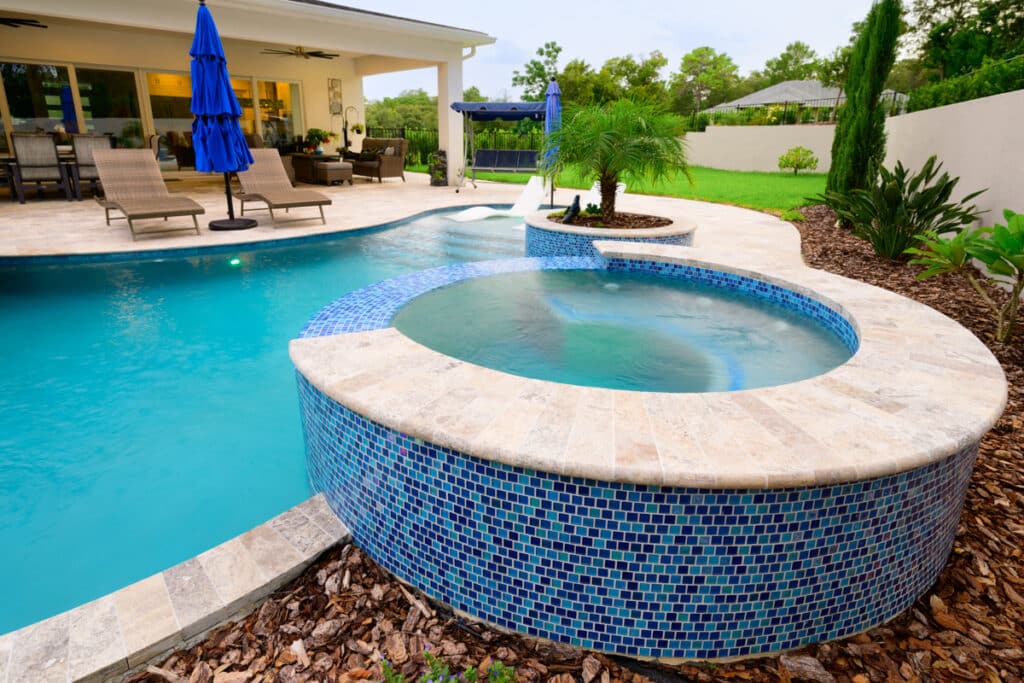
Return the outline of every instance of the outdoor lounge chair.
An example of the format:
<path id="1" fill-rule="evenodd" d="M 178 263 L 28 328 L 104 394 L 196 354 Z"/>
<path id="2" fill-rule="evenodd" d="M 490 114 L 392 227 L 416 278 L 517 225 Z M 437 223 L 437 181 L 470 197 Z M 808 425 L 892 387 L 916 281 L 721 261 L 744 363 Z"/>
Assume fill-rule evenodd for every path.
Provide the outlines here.
<path id="1" fill-rule="evenodd" d="M 283 164 L 278 150 L 271 148 L 251 149 L 254 161 L 247 170 L 237 174 L 243 190 L 234 194 L 241 202 L 241 215 L 245 216 L 245 203 L 255 201 L 265 203 L 272 220 L 276 223 L 281 223 L 308 220 L 313 217 L 306 217 L 278 220 L 274 214 L 274 209 L 283 209 L 287 212 L 290 208 L 307 207 L 318 207 L 321 221 L 326 224 L 323 206 L 332 204 L 332 200 L 318 192 L 310 190 L 301 190 L 293 188 Z"/>
<path id="2" fill-rule="evenodd" d="M 518 199 L 510 209 L 496 209 L 489 207 L 471 207 L 447 217 L 458 222 L 467 222 L 481 220 L 494 217 L 522 217 L 529 213 L 537 211 L 547 194 L 547 186 L 545 180 L 540 176 L 532 176 Z"/>
<path id="3" fill-rule="evenodd" d="M 134 240 L 140 234 L 158 233 L 193 229 L 199 234 L 197 215 L 205 213 L 205 209 L 190 198 L 170 194 L 161 176 L 159 166 L 150 148 L 140 149 L 93 149 L 93 158 L 104 193 L 104 198 L 98 201 L 106 210 L 107 226 L 111 223 L 110 210 L 116 209 L 123 213 L 128 222 Z M 136 232 L 134 221 L 152 218 L 166 218 L 191 215 L 194 225 L 190 227 L 176 226 L 158 230 L 152 229 Z"/>
<path id="4" fill-rule="evenodd" d="M 11 138 L 16 162 L 11 168 L 13 184 L 19 202 L 25 204 L 24 192 L 26 183 L 34 183 L 41 195 L 43 187 L 49 186 L 62 189 L 69 202 L 72 198 L 72 192 L 70 178 L 65 164 L 60 161 L 54 137 L 46 134 L 24 133 L 12 133 Z"/>
<path id="5" fill-rule="evenodd" d="M 110 149 L 112 145 L 112 138 L 106 135 L 98 136 L 92 135 L 72 134 L 72 143 L 75 160 L 71 167 L 74 183 L 76 198 L 82 200 L 82 182 L 89 183 L 94 196 L 98 194 L 99 176 L 93 160 L 93 151 L 97 149 Z"/>

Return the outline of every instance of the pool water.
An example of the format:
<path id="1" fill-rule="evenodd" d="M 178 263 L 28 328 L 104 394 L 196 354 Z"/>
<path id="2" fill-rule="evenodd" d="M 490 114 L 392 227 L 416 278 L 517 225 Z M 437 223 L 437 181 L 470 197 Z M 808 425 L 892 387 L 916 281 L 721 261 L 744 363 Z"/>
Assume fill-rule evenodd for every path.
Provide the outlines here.
<path id="1" fill-rule="evenodd" d="M 385 278 L 455 262 L 523 256 L 523 230 L 517 219 L 493 219 L 477 224 L 456 223 L 434 214 L 384 230 L 302 245 L 207 256 L 113 264 L 0 267 L 0 549 L 0 633 L 55 614 L 174 565 L 259 524 L 309 497 L 294 373 L 286 347 L 318 309 L 347 292 Z"/>
<path id="2" fill-rule="evenodd" d="M 466 361 L 516 375 L 578 385 L 653 392 L 720 392 L 778 385 L 819 375 L 847 361 L 851 353 L 838 336 L 810 319 L 779 305 L 719 287 L 652 275 L 598 270 L 544 270 L 504 274 L 468 280 L 423 294 L 399 309 L 391 322 L 399 331 L 429 348 Z"/>

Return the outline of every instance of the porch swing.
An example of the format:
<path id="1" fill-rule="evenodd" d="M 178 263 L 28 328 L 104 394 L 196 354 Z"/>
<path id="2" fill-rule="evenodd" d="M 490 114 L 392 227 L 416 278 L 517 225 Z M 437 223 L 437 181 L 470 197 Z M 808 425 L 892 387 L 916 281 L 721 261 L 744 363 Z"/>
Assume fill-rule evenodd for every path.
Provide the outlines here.
<path id="1" fill-rule="evenodd" d="M 476 171 L 487 172 L 538 173 L 538 152 L 534 150 L 500 150 L 476 148 L 473 121 L 517 121 L 527 119 L 537 121 L 544 121 L 546 103 L 542 102 L 456 102 L 451 104 L 451 108 L 463 115 L 464 129 L 464 158 L 470 160 L 470 181 L 475 189 Z M 456 187 L 461 188 L 466 180 L 466 172 L 462 171 Z"/>

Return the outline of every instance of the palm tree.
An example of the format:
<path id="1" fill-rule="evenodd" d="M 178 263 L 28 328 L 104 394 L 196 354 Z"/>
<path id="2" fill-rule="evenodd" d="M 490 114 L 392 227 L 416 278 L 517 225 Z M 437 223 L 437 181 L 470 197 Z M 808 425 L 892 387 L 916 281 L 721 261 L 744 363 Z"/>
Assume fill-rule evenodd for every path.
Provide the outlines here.
<path id="1" fill-rule="evenodd" d="M 690 179 L 683 142 L 679 136 L 681 125 L 680 119 L 652 105 L 625 99 L 602 105 L 590 105 L 569 109 L 563 118 L 562 126 L 545 138 L 545 150 L 558 150 L 552 154 L 545 153 L 543 172 L 552 182 L 566 168 L 573 167 L 579 170 L 585 180 L 598 179 L 601 191 L 601 218 L 604 223 L 612 222 L 615 215 L 616 187 L 621 178 L 625 180 L 648 179 L 655 182 L 682 171 Z"/>

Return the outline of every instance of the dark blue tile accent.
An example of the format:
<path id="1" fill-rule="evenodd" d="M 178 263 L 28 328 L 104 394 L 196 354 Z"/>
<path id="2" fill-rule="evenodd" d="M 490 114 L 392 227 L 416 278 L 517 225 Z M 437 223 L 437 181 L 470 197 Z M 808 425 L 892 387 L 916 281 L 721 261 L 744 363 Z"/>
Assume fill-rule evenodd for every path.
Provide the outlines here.
<path id="1" fill-rule="evenodd" d="M 526 223 L 526 255 L 530 257 L 599 257 L 600 253 L 593 246 L 594 240 L 603 241 L 630 242 L 664 244 L 682 246 L 692 246 L 693 232 L 673 236 L 640 238 L 630 237 L 596 237 L 571 233 L 565 233 L 536 227 Z"/>
<path id="2" fill-rule="evenodd" d="M 788 649 L 859 632 L 890 619 L 906 608 L 936 579 L 948 558 L 977 449 L 976 444 L 943 460 L 911 471 L 859 482 L 802 488 L 755 490 L 717 490 L 645 486 L 567 477 L 494 463 L 418 440 L 373 422 L 330 400 L 299 374 L 298 379 L 310 480 L 351 530 L 359 546 L 384 567 L 438 599 L 499 626 L 583 647 L 632 655 L 699 659 L 735 657 Z"/>

